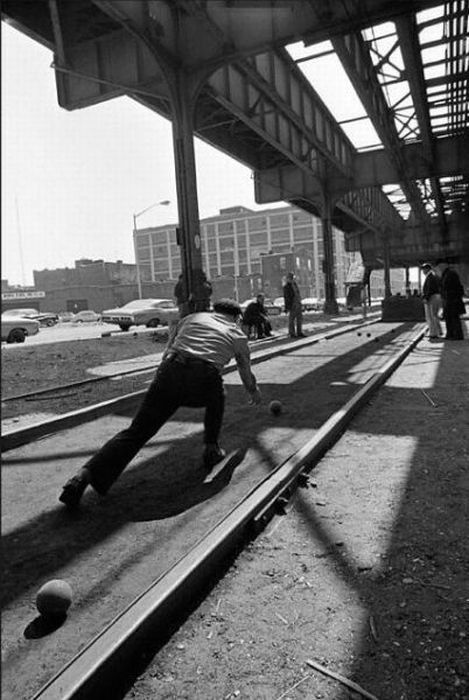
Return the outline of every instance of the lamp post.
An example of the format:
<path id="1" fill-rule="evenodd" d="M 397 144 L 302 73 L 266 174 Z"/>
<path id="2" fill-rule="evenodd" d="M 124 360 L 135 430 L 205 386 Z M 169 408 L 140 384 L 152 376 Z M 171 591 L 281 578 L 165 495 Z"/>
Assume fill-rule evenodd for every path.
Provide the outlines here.
<path id="1" fill-rule="evenodd" d="M 137 269 L 137 274 L 138 294 L 140 300 L 142 297 L 142 286 L 139 263 L 138 259 L 137 250 L 137 218 L 151 209 L 157 206 L 166 206 L 170 204 L 170 200 L 163 200 L 152 204 L 147 207 L 139 212 L 133 214 L 133 226 L 134 248 L 134 252 Z"/>

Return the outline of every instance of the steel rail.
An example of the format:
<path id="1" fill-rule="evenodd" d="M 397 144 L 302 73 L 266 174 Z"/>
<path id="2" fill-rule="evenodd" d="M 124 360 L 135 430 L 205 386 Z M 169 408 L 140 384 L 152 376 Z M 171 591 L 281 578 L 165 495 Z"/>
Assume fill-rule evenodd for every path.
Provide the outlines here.
<path id="1" fill-rule="evenodd" d="M 301 476 L 310 471 L 324 454 L 337 440 L 355 415 L 396 369 L 424 336 L 422 328 L 410 341 L 383 365 L 344 406 L 330 417 L 310 440 L 261 481 L 186 554 L 173 566 L 153 583 L 34 695 L 33 700 L 96 700 L 109 696 L 110 689 L 128 679 L 133 660 L 141 658 L 142 649 L 160 639 L 162 631 L 171 630 L 175 620 L 181 621 L 201 594 L 208 590 L 216 572 L 241 544 L 258 532 L 259 525 L 264 523 L 268 513 L 282 494 L 288 491 Z"/>
<path id="2" fill-rule="evenodd" d="M 74 427 L 108 414 L 114 411 L 128 409 L 145 395 L 146 389 L 141 389 L 134 392 L 76 410 L 24 427 L 3 432 L 1 438 L 1 450 L 5 452 L 46 436 L 50 435 L 62 430 Z M 251 359 L 252 365 L 265 361 L 282 354 L 286 354 L 292 350 L 349 332 L 357 328 L 376 323 L 378 319 L 373 319 L 363 323 L 351 324 L 343 327 L 278 346 L 271 347 L 259 351 L 252 355 Z M 237 368 L 233 361 L 224 369 L 223 374 L 232 372 Z M 159 365 L 154 364 L 152 368 L 154 372 Z"/>

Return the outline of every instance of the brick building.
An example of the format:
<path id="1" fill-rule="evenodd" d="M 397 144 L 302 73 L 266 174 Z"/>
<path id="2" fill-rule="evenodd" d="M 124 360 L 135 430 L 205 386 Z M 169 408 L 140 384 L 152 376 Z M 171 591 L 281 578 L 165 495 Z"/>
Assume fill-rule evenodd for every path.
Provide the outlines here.
<path id="1" fill-rule="evenodd" d="M 65 310 L 74 312 L 85 309 L 91 309 L 98 311 L 108 308 L 119 306 L 138 297 L 137 269 L 135 264 L 124 263 L 120 260 L 113 262 L 108 262 L 83 258 L 75 261 L 74 268 L 47 269 L 33 272 L 35 288 L 45 292 L 46 305 L 50 311 L 58 311 Z"/>

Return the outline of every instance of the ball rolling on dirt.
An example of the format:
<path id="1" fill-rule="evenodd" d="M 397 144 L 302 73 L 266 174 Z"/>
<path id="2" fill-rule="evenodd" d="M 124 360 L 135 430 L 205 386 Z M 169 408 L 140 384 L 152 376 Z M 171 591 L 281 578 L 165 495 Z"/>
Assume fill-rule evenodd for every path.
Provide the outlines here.
<path id="1" fill-rule="evenodd" d="M 281 414 L 282 410 L 282 403 L 278 400 L 272 400 L 269 404 L 269 410 L 272 415 L 277 416 Z"/>
<path id="2" fill-rule="evenodd" d="M 39 613 L 44 617 L 48 618 L 65 616 L 72 602 L 73 593 L 70 584 L 63 580 L 57 579 L 47 581 L 39 590 L 36 597 L 36 606 Z"/>

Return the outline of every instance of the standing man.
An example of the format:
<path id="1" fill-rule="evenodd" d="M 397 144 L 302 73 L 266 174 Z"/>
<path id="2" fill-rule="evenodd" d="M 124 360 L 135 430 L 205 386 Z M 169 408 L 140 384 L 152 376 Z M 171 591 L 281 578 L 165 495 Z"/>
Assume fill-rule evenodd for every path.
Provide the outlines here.
<path id="1" fill-rule="evenodd" d="M 213 292 L 212 285 L 203 271 L 198 271 L 198 285 L 200 297 L 197 301 L 192 293 L 189 297 L 189 307 L 190 313 L 196 312 L 209 311 L 210 309 L 210 298 Z"/>
<path id="2" fill-rule="evenodd" d="M 182 319 L 184 312 L 184 306 L 183 306 L 186 301 L 186 297 L 184 283 L 183 274 L 181 273 L 178 278 L 178 282 L 176 284 L 174 288 L 174 292 L 173 293 L 179 310 L 179 314 Z"/>
<path id="3" fill-rule="evenodd" d="M 287 275 L 287 281 L 283 288 L 285 311 L 289 313 L 289 334 L 292 339 L 296 337 L 300 338 L 305 336 L 302 331 L 302 307 L 300 291 L 296 282 L 294 273 L 290 272 Z"/>
<path id="4" fill-rule="evenodd" d="M 447 260 L 441 259 L 436 261 L 436 266 L 441 277 L 441 292 L 444 318 L 446 325 L 446 334 L 445 338 L 451 340 L 463 340 L 463 331 L 460 316 L 465 313 L 465 306 L 463 300 L 464 290 L 457 272 L 450 267 Z"/>
<path id="5" fill-rule="evenodd" d="M 259 404 L 262 398 L 251 368 L 247 338 L 236 323 L 242 312 L 239 304 L 227 298 L 214 303 L 214 313 L 198 312 L 184 317 L 179 323 L 175 334 L 169 341 L 154 379 L 129 427 L 118 433 L 112 438 L 65 484 L 59 500 L 70 508 L 76 507 L 89 483 L 101 496 L 106 493 L 132 459 L 149 439 L 163 426 L 180 406 L 193 407 L 205 407 L 204 428 L 205 449 L 203 455 L 204 465 L 208 470 L 224 458 L 225 453 L 217 443 L 223 420 L 225 396 L 221 371 L 234 356 L 243 385 L 250 396 L 250 403 Z"/>
<path id="6" fill-rule="evenodd" d="M 422 265 L 422 270 L 425 275 L 425 279 L 422 290 L 422 294 L 426 320 L 428 325 L 429 337 L 430 340 L 437 340 L 442 333 L 438 315 L 441 306 L 440 281 L 438 276 L 429 262 Z"/>

